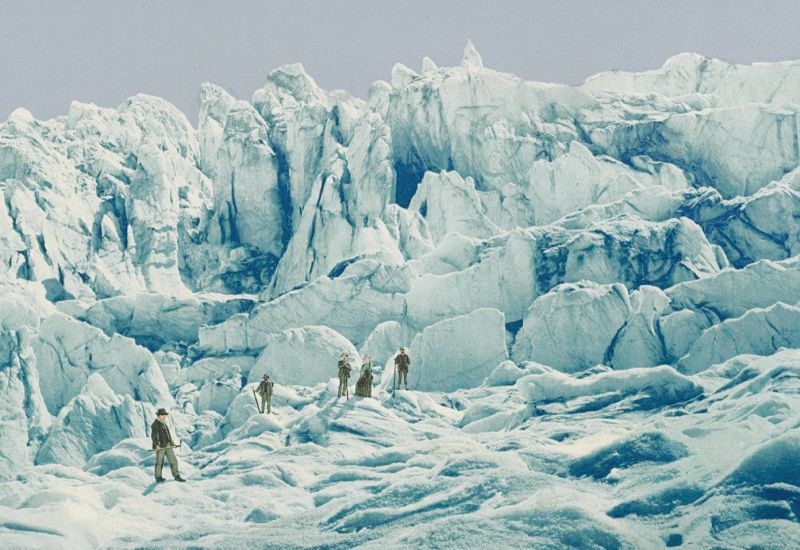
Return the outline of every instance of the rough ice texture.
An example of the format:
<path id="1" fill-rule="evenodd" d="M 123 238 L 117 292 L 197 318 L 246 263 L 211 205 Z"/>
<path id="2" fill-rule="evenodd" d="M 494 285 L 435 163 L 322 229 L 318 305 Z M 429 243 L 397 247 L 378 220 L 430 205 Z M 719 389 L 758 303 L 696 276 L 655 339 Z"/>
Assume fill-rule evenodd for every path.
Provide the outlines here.
<path id="1" fill-rule="evenodd" d="M 532 360 L 546 364 L 567 372 L 584 370 L 604 361 L 606 351 L 617 333 L 631 314 L 631 306 L 627 290 L 622 284 L 600 285 L 585 281 L 560 285 L 549 293 L 537 299 L 526 313 L 522 327 L 516 337 L 513 354 L 515 361 Z"/>
<path id="2" fill-rule="evenodd" d="M 162 99 L 137 94 L 115 109 L 73 102 L 65 116 L 43 122 L 19 108 L 0 127 L 0 547 L 253 547 L 266 539 L 279 547 L 575 547 L 579 548 L 750 547 L 789 548 L 800 536 L 797 520 L 797 418 L 800 371 L 800 164 L 798 136 L 799 62 L 735 64 L 683 53 L 655 71 L 603 73 L 576 87 L 530 82 L 490 69 L 470 42 L 458 67 L 440 67 L 426 57 L 419 72 L 398 63 L 364 100 L 321 89 L 298 63 L 277 68 L 248 100 L 212 84 L 201 85 L 198 127 Z M 151 485 L 153 456 L 147 436 L 154 409 L 168 407 L 187 484 Z M 355 380 L 361 354 L 373 356 L 373 398 L 335 399 L 337 362 L 342 350 L 352 354 Z M 394 353 L 404 344 L 411 354 L 410 389 L 390 394 Z M 265 371 L 276 382 L 272 415 L 258 415 L 252 389 Z"/>
<path id="3" fill-rule="evenodd" d="M 507 358 L 504 329 L 504 315 L 495 309 L 476 309 L 469 314 L 438 322 L 426 328 L 414 339 L 409 348 L 409 353 L 414 361 L 409 373 L 410 387 L 423 391 L 451 391 L 480 385 L 498 364 Z M 392 373 L 390 368 L 383 375 L 388 378 Z"/>
<path id="4" fill-rule="evenodd" d="M 250 370 L 249 379 L 258 382 L 265 373 L 285 384 L 312 386 L 336 377 L 338 373 L 338 361 L 342 353 L 346 353 L 350 356 L 351 367 L 358 368 L 360 364 L 360 358 L 357 351 L 349 341 L 336 331 L 324 326 L 308 326 L 301 329 L 292 329 L 269 335 L 266 339 L 264 349 Z"/>

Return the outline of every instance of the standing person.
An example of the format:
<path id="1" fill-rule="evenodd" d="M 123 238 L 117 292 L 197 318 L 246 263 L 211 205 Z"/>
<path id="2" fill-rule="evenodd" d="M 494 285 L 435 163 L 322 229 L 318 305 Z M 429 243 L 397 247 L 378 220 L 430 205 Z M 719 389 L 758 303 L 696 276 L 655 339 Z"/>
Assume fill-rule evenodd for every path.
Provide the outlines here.
<path id="1" fill-rule="evenodd" d="M 345 352 L 343 352 L 338 363 L 339 388 L 337 397 L 343 396 L 349 393 L 348 388 L 349 377 L 352 369 L 349 363 L 349 355 Z"/>
<path id="2" fill-rule="evenodd" d="M 394 362 L 398 375 L 397 388 L 399 388 L 400 384 L 404 384 L 405 389 L 408 390 L 407 378 L 411 362 L 409 357 L 406 353 L 406 348 L 401 346 L 398 353 L 395 358 Z"/>
<path id="3" fill-rule="evenodd" d="M 356 385 L 355 391 L 355 395 L 363 397 L 371 397 L 373 376 L 372 371 L 372 364 L 370 355 L 366 355 L 363 361 L 359 378 Z"/>
<path id="4" fill-rule="evenodd" d="M 271 413 L 271 401 L 273 394 L 274 383 L 270 379 L 268 375 L 265 373 L 256 391 L 261 396 L 261 412 Z"/>
<path id="5" fill-rule="evenodd" d="M 157 418 L 151 426 L 151 436 L 153 449 L 156 453 L 155 468 L 155 478 L 156 482 L 164 482 L 165 480 L 162 476 L 163 461 L 165 457 L 169 461 L 172 477 L 179 482 L 186 481 L 180 476 L 177 458 L 173 450 L 176 446 L 173 440 L 168 426 L 166 422 L 168 414 L 165 409 L 161 408 L 157 412 Z"/>

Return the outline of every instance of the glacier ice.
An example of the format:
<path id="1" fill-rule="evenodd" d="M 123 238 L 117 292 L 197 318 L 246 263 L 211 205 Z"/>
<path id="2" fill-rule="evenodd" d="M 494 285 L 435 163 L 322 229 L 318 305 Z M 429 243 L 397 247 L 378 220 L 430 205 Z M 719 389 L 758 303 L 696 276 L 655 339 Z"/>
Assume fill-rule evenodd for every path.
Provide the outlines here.
<path id="1" fill-rule="evenodd" d="M 0 542 L 3 547 L 245 547 L 269 538 L 280 547 L 539 547 L 787 547 L 800 536 L 796 467 L 800 368 L 800 179 L 797 106 L 800 65 L 795 61 L 736 65 L 694 54 L 676 55 L 655 71 L 602 73 L 577 86 L 535 83 L 489 69 L 471 42 L 457 67 L 438 66 L 426 57 L 419 72 L 398 63 L 364 100 L 322 89 L 299 63 L 277 68 L 250 98 L 239 98 L 213 83 L 201 85 L 198 125 L 162 99 L 138 94 L 114 109 L 74 102 L 64 116 L 41 122 L 21 108 L 0 125 Z M 152 485 L 148 426 L 157 407 L 168 407 L 187 484 Z M 336 399 L 336 361 L 345 350 L 352 357 L 354 385 L 363 355 L 374 359 L 373 398 Z M 258 414 L 252 390 L 265 372 L 276 382 L 272 415 Z M 392 392 L 395 353 L 404 345 L 411 355 L 410 389 Z"/>
<path id="2" fill-rule="evenodd" d="M 522 327 L 518 333 L 514 343 L 513 356 L 516 361 L 533 360 L 567 372 L 581 371 L 604 362 L 606 352 L 615 336 L 631 315 L 631 302 L 626 288 L 622 284 L 599 285 L 586 280 L 576 283 L 566 283 L 534 301 L 524 318 Z"/>

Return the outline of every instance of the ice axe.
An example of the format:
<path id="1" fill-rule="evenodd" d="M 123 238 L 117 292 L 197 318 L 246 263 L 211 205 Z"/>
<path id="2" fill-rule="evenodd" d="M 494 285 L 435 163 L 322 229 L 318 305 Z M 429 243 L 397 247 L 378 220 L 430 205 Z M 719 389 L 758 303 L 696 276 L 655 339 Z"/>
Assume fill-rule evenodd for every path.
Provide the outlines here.
<path id="1" fill-rule="evenodd" d="M 258 398 L 257 397 L 255 388 L 252 388 L 253 393 L 257 408 L 258 411 L 263 414 L 263 410 L 261 410 L 261 407 L 258 402 Z"/>
<path id="2" fill-rule="evenodd" d="M 156 452 L 160 450 L 173 449 L 179 448 L 182 446 L 182 442 L 177 445 L 173 445 L 164 447 L 158 448 L 153 449 L 154 452 Z"/>

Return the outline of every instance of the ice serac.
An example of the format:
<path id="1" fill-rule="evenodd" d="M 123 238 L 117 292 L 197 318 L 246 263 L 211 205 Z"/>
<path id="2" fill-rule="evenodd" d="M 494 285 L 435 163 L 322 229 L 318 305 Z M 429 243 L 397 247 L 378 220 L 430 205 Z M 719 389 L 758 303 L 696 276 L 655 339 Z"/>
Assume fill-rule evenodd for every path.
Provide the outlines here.
<path id="1" fill-rule="evenodd" d="M 197 395 L 194 405 L 195 410 L 199 412 L 212 410 L 220 414 L 225 414 L 236 397 L 240 394 L 242 387 L 242 377 L 238 369 L 232 369 L 223 375 L 206 380 Z"/>
<path id="2" fill-rule="evenodd" d="M 501 312 L 494 309 L 485 308 L 476 310 L 468 314 L 439 322 L 427 327 L 414 339 L 409 348 L 409 354 L 413 361 L 409 376 L 409 383 L 411 388 L 423 391 L 451 391 L 461 388 L 467 388 L 479 386 L 498 364 L 508 358 L 505 343 L 505 318 Z M 383 376 L 388 379 L 392 374 L 392 369 L 387 369 Z"/>
<path id="3" fill-rule="evenodd" d="M 130 395 L 122 397 L 114 393 L 99 373 L 93 373 L 87 380 L 80 392 L 60 412 L 36 456 L 36 464 L 53 463 L 81 467 L 98 452 L 111 448 L 118 442 L 131 437 L 141 438 L 149 435 L 147 428 L 147 418 L 152 418 L 154 410 L 153 406 L 134 401 Z"/>
<path id="4" fill-rule="evenodd" d="M 627 289 L 621 284 L 599 285 L 586 280 L 576 283 L 563 284 L 537 299 L 526 313 L 522 327 L 516 337 L 512 353 L 515 361 L 533 360 L 566 372 L 580 371 L 604 362 L 606 358 L 606 352 L 614 338 L 631 314 L 632 309 Z"/>
<path id="5" fill-rule="evenodd" d="M 93 373 L 103 374 L 104 382 L 116 393 L 163 406 L 169 405 L 172 401 L 168 386 L 156 361 L 148 350 L 135 344 L 133 340 L 115 333 L 110 338 L 100 330 L 61 313 L 56 313 L 41 321 L 38 338 L 34 340 L 33 345 L 42 384 L 42 395 L 49 411 L 55 415 L 78 393 Z"/>
<path id="6" fill-rule="evenodd" d="M 397 321 L 387 321 L 377 325 L 364 342 L 360 350 L 362 357 L 369 355 L 372 359 L 375 365 L 385 364 L 388 359 L 394 356 L 401 346 L 408 347 L 415 334 L 409 327 Z"/>
<path id="7" fill-rule="evenodd" d="M 682 53 L 668 59 L 662 68 L 638 73 L 619 71 L 600 73 L 588 79 L 584 85 L 584 89 L 645 94 L 656 92 L 668 96 L 684 96 L 695 93 L 711 95 L 717 98 L 726 106 L 734 106 L 746 103 L 766 103 L 783 104 L 794 101 L 794 95 L 800 84 L 800 62 L 792 61 L 777 63 L 755 63 L 751 65 L 738 65 L 692 53 Z"/>
<path id="8" fill-rule="evenodd" d="M 470 39 L 465 47 L 462 60 L 461 66 L 468 69 L 471 68 L 478 69 L 483 68 L 483 60 Z"/>
<path id="9" fill-rule="evenodd" d="M 253 297 L 232 295 L 203 295 L 197 294 L 181 298 L 152 293 L 141 293 L 133 295 L 124 295 L 101 299 L 91 303 L 83 303 L 71 300 L 58 302 L 57 306 L 60 311 L 103 330 L 106 335 L 111 336 L 116 333 L 130 337 L 148 349 L 156 349 L 168 343 L 194 344 L 197 340 L 199 326 L 222 321 L 237 313 L 251 309 L 255 301 Z"/>
<path id="10" fill-rule="evenodd" d="M 684 372 L 695 373 L 740 354 L 770 355 L 782 347 L 795 348 L 800 346 L 800 308 L 779 302 L 767 308 L 754 308 L 740 317 L 727 320 L 703 332 L 677 364 Z"/>
<path id="11" fill-rule="evenodd" d="M 270 148 L 269 127 L 253 106 L 246 102 L 238 101 L 230 105 L 223 122 L 222 131 L 217 150 L 206 153 L 210 158 L 204 160 L 214 178 L 215 199 L 214 210 L 215 215 L 209 223 L 209 237 L 212 242 L 231 243 L 253 246 L 262 252 L 279 257 L 283 250 L 283 212 L 274 150 Z M 213 138 L 205 137 L 204 142 L 211 142 Z M 203 104 L 203 110 L 210 109 Z"/>
<path id="12" fill-rule="evenodd" d="M 727 199 L 740 195 L 751 195 L 796 167 L 800 161 L 798 142 L 798 113 L 790 108 L 758 104 L 748 104 L 731 109 L 706 109 L 673 114 L 666 118 L 654 116 L 650 120 L 644 119 L 632 124 L 615 124 L 597 127 L 589 133 L 593 146 L 616 158 L 625 158 L 643 154 L 659 160 L 669 162 L 693 173 L 696 184 L 714 187 Z"/>
<path id="13" fill-rule="evenodd" d="M 615 369 L 625 369 L 658 365 L 666 362 L 665 351 L 658 321 L 660 317 L 669 311 L 670 300 L 666 294 L 656 287 L 648 286 L 643 286 L 630 294 L 631 314 L 623 327 L 615 337 L 612 345 L 608 351 L 609 363 Z"/>
<path id="14" fill-rule="evenodd" d="M 533 213 L 533 218 L 537 224 L 546 224 L 587 206 L 612 202 L 637 189 L 656 186 L 673 191 L 688 187 L 688 183 L 682 171 L 673 165 L 666 163 L 659 166 L 646 158 L 638 157 L 631 163 L 642 170 L 637 170 L 611 157 L 596 158 L 586 146 L 577 141 L 571 141 L 568 152 L 552 161 L 542 159 L 535 161 L 530 169 L 528 187 L 525 192 Z"/>
<path id="15" fill-rule="evenodd" d="M 800 301 L 800 258 L 794 258 L 778 262 L 766 260 L 755 262 L 742 269 L 726 269 L 711 277 L 681 283 L 665 290 L 674 309 L 700 310 L 704 309 L 712 311 L 720 318 L 738 317 L 755 308 L 764 308 L 778 302 L 794 304 Z M 751 292 L 756 287 L 758 292 Z"/>
<path id="16" fill-rule="evenodd" d="M 284 66 L 270 74 L 266 86 L 254 94 L 253 106 L 275 130 L 269 135 L 278 159 L 278 182 L 284 209 L 289 211 L 286 249 L 273 276 L 269 295 L 274 297 L 325 274 L 341 262 L 354 257 L 372 255 L 391 262 L 402 261 L 402 256 L 381 219 L 392 193 L 394 176 L 391 166 L 391 132 L 378 113 L 363 113 L 363 103 L 343 94 L 328 94 L 322 91 L 299 65 Z"/>
<path id="17" fill-rule="evenodd" d="M 4 367 L 0 371 L 0 435 L 4 443 L 0 449 L 0 480 L 12 479 L 19 472 L 33 464 L 33 454 L 40 444 L 51 426 L 52 418 L 45 405 L 39 387 L 39 377 L 36 365 L 36 358 L 31 345 L 31 329 L 27 326 L 21 326 L 14 330 L 0 330 L 0 361 Z"/>
<path id="18" fill-rule="evenodd" d="M 413 280 L 406 295 L 408 321 L 416 326 L 424 327 L 438 321 L 467 313 L 480 308 L 493 308 L 502 311 L 509 322 L 521 319 L 528 305 L 538 295 L 536 255 L 539 249 L 535 235 L 527 231 L 514 231 L 483 242 L 476 243 L 469 240 L 455 238 L 443 241 L 440 246 L 429 254 L 432 258 L 421 257 L 416 265 L 425 266 L 432 271 Z M 439 269 L 446 272 L 438 274 Z"/>
<path id="19" fill-rule="evenodd" d="M 469 177 L 465 179 L 455 172 L 443 172 L 439 174 L 426 172 L 409 206 L 410 210 L 417 211 L 426 220 L 435 242 L 440 242 L 446 233 L 455 232 L 466 236 L 486 239 L 500 233 L 501 229 L 490 220 L 483 211 L 481 201 L 475 189 L 474 181 Z"/>
<path id="20" fill-rule="evenodd" d="M 41 123 L 18 112 L 0 127 L 0 179 L 4 181 L 5 213 L 14 220 L 13 229 L 26 246 L 25 261 L 16 269 L 21 278 L 49 283 L 55 296 L 86 297 L 114 295 L 127 290 L 152 290 L 168 295 L 189 293 L 179 274 L 180 246 L 190 242 L 202 224 L 204 207 L 208 205 L 212 185 L 198 169 L 198 146 L 194 130 L 183 115 L 163 100 L 142 95 L 133 97 L 115 110 L 73 102 L 68 116 Z"/>
<path id="21" fill-rule="evenodd" d="M 342 271 L 332 278 L 325 277 L 256 307 L 247 314 L 236 314 L 220 324 L 198 328 L 198 354 L 220 354 L 262 349 L 269 334 L 288 329 L 317 324 L 323 324 L 342 334 L 356 345 L 360 345 L 378 324 L 385 321 L 402 319 L 405 306 L 404 294 L 409 289 L 411 274 L 406 266 L 383 265 L 373 260 L 362 260 L 342 267 Z"/>
<path id="22" fill-rule="evenodd" d="M 356 349 L 344 336 L 325 326 L 309 326 L 301 328 L 288 330 L 266 336 L 264 348 L 250 371 L 249 380 L 259 381 L 264 373 L 283 384 L 310 386 L 330 380 L 338 375 L 338 361 L 342 353 L 349 353 L 351 367 L 355 369 L 360 368 L 360 358 Z"/>
<path id="23" fill-rule="evenodd" d="M 798 255 L 800 251 L 800 193 L 782 181 L 771 183 L 752 195 L 725 200 L 718 194 L 709 190 L 685 201 L 681 208 L 682 212 L 697 222 L 704 230 L 710 241 L 720 245 L 733 265 L 743 267 L 752 262 L 762 259 L 780 260 Z"/>
<path id="24" fill-rule="evenodd" d="M 479 54 L 468 44 L 462 66 L 425 72 L 420 77 L 399 82 L 390 90 L 375 95 L 375 103 L 392 131 L 393 159 L 397 176 L 398 204 L 407 205 L 426 171 L 455 170 L 464 177 L 472 177 L 486 208 L 487 216 L 496 224 L 507 229 L 531 224 L 528 208 L 517 187 L 526 182 L 529 167 L 537 158 L 554 158 L 567 150 L 566 143 L 578 137 L 572 111 L 591 106 L 595 102 L 589 94 L 564 87 L 526 83 L 512 76 L 483 68 Z"/>

